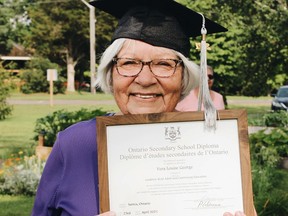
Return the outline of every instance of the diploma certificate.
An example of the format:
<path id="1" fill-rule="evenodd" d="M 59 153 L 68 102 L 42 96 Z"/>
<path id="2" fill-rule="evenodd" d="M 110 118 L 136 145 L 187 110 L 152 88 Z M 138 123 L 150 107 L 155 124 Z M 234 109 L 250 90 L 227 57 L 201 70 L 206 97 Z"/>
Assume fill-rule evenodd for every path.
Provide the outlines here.
<path id="1" fill-rule="evenodd" d="M 112 124 L 106 124 L 106 141 L 105 145 L 107 177 L 106 191 L 109 198 L 109 210 L 115 211 L 118 216 L 126 215 L 185 216 L 195 215 L 200 216 L 222 216 L 225 211 L 234 212 L 238 210 L 244 211 L 243 181 L 241 163 L 241 148 L 239 134 L 239 120 L 234 118 L 219 119 L 216 131 L 208 131 L 204 129 L 203 121 L 153 121 L 146 123 Z"/>

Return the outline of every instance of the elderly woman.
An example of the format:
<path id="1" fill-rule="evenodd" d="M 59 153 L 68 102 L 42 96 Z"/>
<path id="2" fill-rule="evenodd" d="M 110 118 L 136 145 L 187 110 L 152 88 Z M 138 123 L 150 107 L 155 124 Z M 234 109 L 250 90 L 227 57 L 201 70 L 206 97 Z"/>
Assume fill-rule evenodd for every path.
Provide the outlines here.
<path id="1" fill-rule="evenodd" d="M 99 66 L 98 85 L 106 92 L 112 92 L 116 102 L 122 114 L 156 113 L 163 112 L 169 112 L 174 111 L 176 105 L 180 99 L 185 97 L 194 86 L 198 84 L 198 66 L 190 61 L 182 54 L 174 50 L 163 47 L 154 46 L 138 40 L 126 39 L 116 39 L 113 43 L 103 54 L 101 63 Z"/>
<path id="2" fill-rule="evenodd" d="M 190 14 L 186 18 L 186 22 L 190 15 L 194 17 L 193 23 L 200 21 L 196 26 L 201 28 L 201 16 L 181 5 L 171 0 L 161 0 L 162 4 L 160 8 L 151 1 L 135 1 L 127 0 L 123 1 L 101 0 L 92 3 L 97 7 L 118 17 L 122 17 L 113 37 L 113 42 L 104 53 L 99 66 L 97 84 L 106 92 L 112 93 L 120 110 L 119 115 L 125 115 L 143 113 L 149 113 L 172 112 L 180 99 L 185 97 L 198 82 L 198 67 L 187 59 L 190 47 L 189 38 L 195 31 L 186 31 L 175 17 L 183 12 Z M 38 188 L 32 215 L 37 216 L 56 215 L 91 216 L 99 214 L 99 203 L 96 137 L 101 135 L 96 133 L 96 118 L 91 120 L 78 123 L 59 133 L 46 165 Z M 208 25 L 217 32 L 224 29 L 208 19 Z M 178 10 L 178 15 L 171 14 L 169 10 Z M 102 215 L 115 215 L 112 213 L 105 213 Z M 245 215 L 239 212 L 235 215 Z M 234 214 L 225 213 L 229 216 Z M 115 11 L 111 11 L 111 6 Z M 121 13 L 121 8 L 125 8 Z M 168 38 L 167 33 L 171 34 Z"/>

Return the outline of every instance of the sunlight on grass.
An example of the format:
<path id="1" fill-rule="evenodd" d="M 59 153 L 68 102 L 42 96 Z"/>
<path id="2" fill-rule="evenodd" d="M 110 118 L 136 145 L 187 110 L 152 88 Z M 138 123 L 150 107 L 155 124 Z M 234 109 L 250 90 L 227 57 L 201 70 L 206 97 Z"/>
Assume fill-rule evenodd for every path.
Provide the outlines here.
<path id="1" fill-rule="evenodd" d="M 76 103 L 68 104 L 55 104 L 51 107 L 48 102 L 48 104 L 14 104 L 13 107 L 12 115 L 6 119 L 0 122 L 0 158 L 5 158 L 11 154 L 20 150 L 27 152 L 33 151 L 34 147 L 37 143 L 32 139 L 34 135 L 34 130 L 35 124 L 37 119 L 44 117 L 58 110 L 63 109 L 69 111 L 74 111 L 82 109 L 80 108 L 93 109 L 101 109 L 107 112 L 118 112 L 119 110 L 115 104 L 112 95 L 99 94 L 93 95 L 89 93 L 85 93 L 85 95 L 80 95 L 76 93 L 70 95 L 63 95 L 59 98 L 63 97 L 66 100 L 71 101 L 73 97 L 73 99 L 88 101 L 95 100 L 95 98 L 98 98 L 99 105 L 94 105 L 82 103 L 80 104 Z M 26 95 L 18 93 L 13 93 L 9 99 L 16 100 L 44 100 L 45 96 L 48 101 L 49 99 L 48 94 L 38 94 Z M 102 105 L 100 101 L 106 101 L 108 100 L 113 102 L 107 104 L 103 103 Z"/>
<path id="2" fill-rule="evenodd" d="M 73 100 L 114 100 L 113 96 L 109 94 L 100 93 L 92 94 L 88 92 L 73 92 L 71 93 L 59 94 L 53 95 L 53 99 L 58 100 L 58 99 Z M 12 93 L 10 98 L 13 99 L 18 100 L 16 99 L 25 100 L 45 100 L 49 101 L 50 99 L 50 95 L 47 93 L 43 93 L 25 94 L 17 92 L 13 92 L 15 93 Z"/>
<path id="3" fill-rule="evenodd" d="M 255 101 L 266 100 L 272 100 L 272 97 L 268 96 L 253 97 L 243 96 L 227 96 L 228 99 L 233 100 L 255 100 L 253 101 L 257 100 Z"/>
<path id="4" fill-rule="evenodd" d="M 270 107 L 271 106 L 251 106 L 235 105 L 231 105 L 230 104 L 229 109 L 245 109 L 247 113 L 248 123 L 248 125 L 259 126 L 263 126 L 264 124 L 264 115 L 271 112 Z"/>
<path id="5" fill-rule="evenodd" d="M 21 216 L 30 215 L 31 213 L 32 208 L 34 200 L 34 197 L 18 196 L 0 195 L 0 215 L 3 216 Z"/>

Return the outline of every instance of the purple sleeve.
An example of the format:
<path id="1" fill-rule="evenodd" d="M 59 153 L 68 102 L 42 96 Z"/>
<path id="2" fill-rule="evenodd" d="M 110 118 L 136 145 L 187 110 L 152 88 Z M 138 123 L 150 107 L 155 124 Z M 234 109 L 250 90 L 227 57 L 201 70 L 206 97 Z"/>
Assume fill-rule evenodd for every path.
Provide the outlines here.
<path id="1" fill-rule="evenodd" d="M 32 215 L 43 216 L 50 215 L 51 211 L 49 214 L 47 210 L 54 207 L 54 200 L 56 196 L 57 187 L 59 186 L 63 172 L 63 160 L 59 142 L 58 139 L 57 139 L 54 145 L 51 153 L 47 161 L 38 187 Z"/>
<path id="2" fill-rule="evenodd" d="M 53 147 L 53 149 L 48 159 L 38 187 L 32 214 L 34 216 L 50 216 L 53 209 L 57 209 L 61 208 L 62 212 L 61 216 L 72 215 L 90 216 L 98 214 L 99 199 L 98 188 L 98 167 L 97 160 L 96 137 L 96 122 L 94 118 L 93 120 L 80 122 L 66 129 L 58 134 L 57 139 Z"/>

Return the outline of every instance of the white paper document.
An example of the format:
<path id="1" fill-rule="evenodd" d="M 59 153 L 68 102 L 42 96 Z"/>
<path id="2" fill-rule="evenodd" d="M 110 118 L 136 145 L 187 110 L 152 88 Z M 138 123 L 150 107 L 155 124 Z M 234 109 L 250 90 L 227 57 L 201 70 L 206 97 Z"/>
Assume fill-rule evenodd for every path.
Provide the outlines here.
<path id="1" fill-rule="evenodd" d="M 229 211 L 243 210 L 243 204 L 240 157 L 239 142 L 237 120 L 222 120 L 217 123 L 217 131 L 204 131 L 203 121 L 121 125 L 107 127 L 107 147 L 109 187 L 110 209 L 116 212 L 117 216 L 131 215 L 140 216 L 144 215 L 151 216 L 222 216 L 224 212 Z"/>

